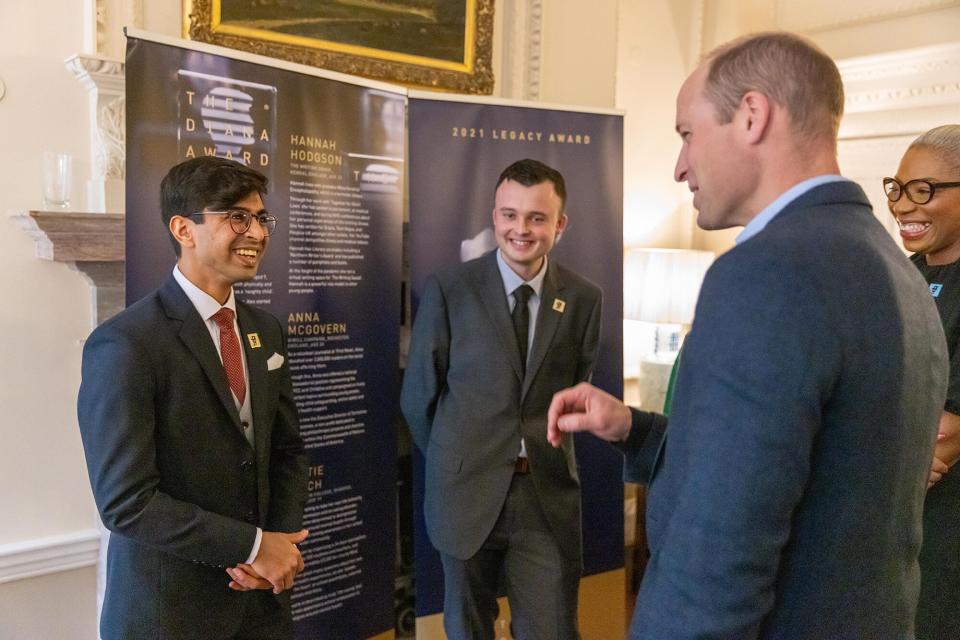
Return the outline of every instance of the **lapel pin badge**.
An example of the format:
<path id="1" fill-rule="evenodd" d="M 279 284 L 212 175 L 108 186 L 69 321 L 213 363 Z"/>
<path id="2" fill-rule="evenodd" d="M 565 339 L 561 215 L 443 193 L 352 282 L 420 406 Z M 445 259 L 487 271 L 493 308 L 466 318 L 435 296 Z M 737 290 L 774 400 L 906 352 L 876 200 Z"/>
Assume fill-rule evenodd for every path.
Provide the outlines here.
<path id="1" fill-rule="evenodd" d="M 261 342 L 258 333 L 254 332 L 255 333 L 248 333 L 247 338 L 251 348 L 256 349 L 261 347 Z"/>
<path id="2" fill-rule="evenodd" d="M 563 314 L 565 307 L 566 302 L 556 297 L 553 302 L 552 309 Z"/>

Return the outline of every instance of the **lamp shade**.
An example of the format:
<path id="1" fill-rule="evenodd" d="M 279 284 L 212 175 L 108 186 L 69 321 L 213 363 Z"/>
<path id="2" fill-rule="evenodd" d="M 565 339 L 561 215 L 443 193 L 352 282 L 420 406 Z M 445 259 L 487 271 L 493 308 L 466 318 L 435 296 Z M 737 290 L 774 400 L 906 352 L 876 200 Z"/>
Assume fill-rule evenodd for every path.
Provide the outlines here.
<path id="1" fill-rule="evenodd" d="M 627 254 L 624 267 L 624 315 L 628 319 L 655 323 L 688 324 L 692 322 L 697 299 L 704 276 L 714 258 L 713 252 L 675 249 L 645 249 L 631 249 Z"/>

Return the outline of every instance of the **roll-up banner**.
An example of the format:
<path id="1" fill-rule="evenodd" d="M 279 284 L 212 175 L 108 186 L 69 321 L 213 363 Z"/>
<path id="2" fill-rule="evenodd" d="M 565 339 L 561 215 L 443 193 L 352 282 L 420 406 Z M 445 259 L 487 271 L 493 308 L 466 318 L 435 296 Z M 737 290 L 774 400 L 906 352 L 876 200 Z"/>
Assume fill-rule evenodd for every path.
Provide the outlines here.
<path id="1" fill-rule="evenodd" d="M 592 383 L 622 398 L 622 305 L 623 115 L 618 112 L 462 97 L 411 91 L 408 106 L 410 223 L 408 241 L 413 311 L 427 277 L 441 268 L 476 257 L 496 247 L 492 227 L 495 184 L 501 171 L 514 161 L 527 157 L 539 160 L 559 170 L 566 181 L 568 226 L 549 257 L 601 286 L 603 293 L 601 343 Z M 589 436 L 578 437 L 575 444 L 581 485 L 585 577 L 610 572 L 623 567 L 623 511 L 622 456 L 612 448 Z M 443 610 L 442 571 L 439 558 L 427 539 L 422 513 L 423 489 L 423 461 L 420 457 L 413 489 L 417 506 L 415 545 L 416 561 L 416 610 L 419 621 Z M 581 621 L 585 602 L 581 597 Z M 611 608 L 608 592 L 605 604 Z"/>
<path id="2" fill-rule="evenodd" d="M 270 181 L 264 206 L 280 219 L 257 278 L 235 286 L 239 298 L 272 312 L 287 327 L 290 364 L 301 429 L 310 457 L 309 499 L 303 523 L 311 535 L 300 547 L 307 565 L 291 596 L 297 639 L 393 637 L 396 494 L 396 417 L 398 413 L 398 329 L 401 317 L 401 255 L 405 142 L 403 89 L 240 52 L 130 30 L 126 63 L 127 173 L 126 204 L 126 300 L 129 305 L 159 285 L 170 274 L 174 261 L 171 241 L 159 214 L 159 184 L 166 171 L 178 162 L 204 154 L 232 158 L 266 174 Z"/>

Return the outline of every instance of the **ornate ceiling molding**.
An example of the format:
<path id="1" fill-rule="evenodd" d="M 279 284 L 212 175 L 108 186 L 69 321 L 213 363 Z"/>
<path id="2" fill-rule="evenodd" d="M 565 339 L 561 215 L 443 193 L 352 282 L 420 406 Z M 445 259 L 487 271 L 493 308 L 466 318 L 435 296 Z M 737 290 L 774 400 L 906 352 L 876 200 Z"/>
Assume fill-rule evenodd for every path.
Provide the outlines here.
<path id="1" fill-rule="evenodd" d="M 839 3 L 834 0 L 807 0 L 802 3 L 789 0 L 776 0 L 774 7 L 774 17 L 777 28 L 809 33 L 858 25 L 942 9 L 960 6 L 960 0 L 898 0 L 894 2 L 874 0 L 847 0 Z"/>
<path id="2" fill-rule="evenodd" d="M 960 42 L 956 43 L 838 61 L 846 92 L 845 116 L 840 131 L 841 139 L 897 135 L 915 135 L 937 124 L 960 121 Z"/>

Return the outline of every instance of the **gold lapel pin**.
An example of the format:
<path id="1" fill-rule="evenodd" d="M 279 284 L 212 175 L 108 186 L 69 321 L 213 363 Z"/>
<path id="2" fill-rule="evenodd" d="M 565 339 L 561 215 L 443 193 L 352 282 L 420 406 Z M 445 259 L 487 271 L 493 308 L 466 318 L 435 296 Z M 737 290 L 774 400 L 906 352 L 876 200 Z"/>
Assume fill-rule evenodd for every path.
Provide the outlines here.
<path id="1" fill-rule="evenodd" d="M 261 347 L 261 342 L 258 333 L 254 332 L 255 333 L 248 333 L 247 338 L 251 348 L 255 349 Z"/>
<path id="2" fill-rule="evenodd" d="M 552 309 L 560 313 L 563 313 L 565 308 L 565 301 L 558 298 L 555 298 L 553 302 Z"/>

